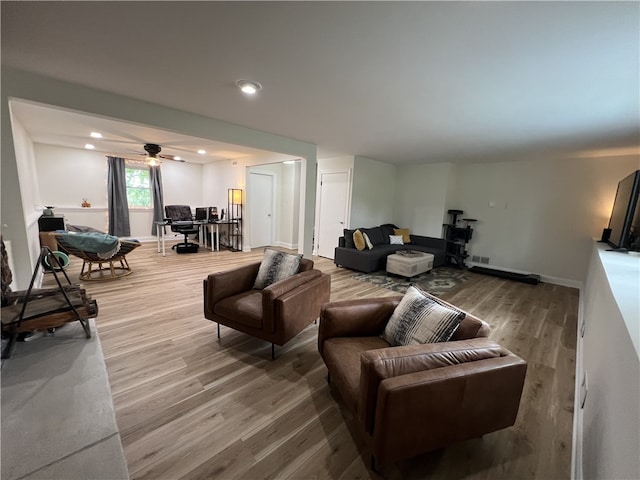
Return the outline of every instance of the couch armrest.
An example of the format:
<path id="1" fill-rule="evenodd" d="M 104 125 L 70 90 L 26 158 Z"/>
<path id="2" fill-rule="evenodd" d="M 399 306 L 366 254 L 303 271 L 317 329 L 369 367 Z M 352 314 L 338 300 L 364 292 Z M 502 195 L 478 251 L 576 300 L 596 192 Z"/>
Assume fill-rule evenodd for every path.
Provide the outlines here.
<path id="1" fill-rule="evenodd" d="M 455 365 L 508 355 L 508 351 L 495 342 L 486 338 L 477 339 L 392 347 L 366 351 L 361 354 L 360 362 L 360 380 L 358 412 L 358 417 L 366 432 L 371 433 L 373 429 L 375 410 L 379 386 L 383 380 L 412 373 Z"/>
<path id="2" fill-rule="evenodd" d="M 525 361 L 510 352 L 504 356 L 393 377 L 382 381 L 378 392 L 371 452 L 379 464 L 447 446 L 452 443 L 472 438 L 513 425 L 516 419 L 523 387 L 527 366 Z"/>
<path id="3" fill-rule="evenodd" d="M 323 345 L 325 340 L 336 337 L 371 336 L 375 336 L 382 333 L 395 308 L 399 303 L 402 297 L 388 297 L 350 300 L 328 303 L 323 306 L 320 315 L 320 322 L 318 336 L 318 347 L 320 354 L 324 359 Z"/>
<path id="4" fill-rule="evenodd" d="M 210 318 L 213 313 L 213 309 L 216 303 L 220 300 L 240 293 L 252 289 L 260 266 L 260 261 L 231 270 L 209 274 L 203 283 L 204 293 L 204 313 L 206 318 Z"/>

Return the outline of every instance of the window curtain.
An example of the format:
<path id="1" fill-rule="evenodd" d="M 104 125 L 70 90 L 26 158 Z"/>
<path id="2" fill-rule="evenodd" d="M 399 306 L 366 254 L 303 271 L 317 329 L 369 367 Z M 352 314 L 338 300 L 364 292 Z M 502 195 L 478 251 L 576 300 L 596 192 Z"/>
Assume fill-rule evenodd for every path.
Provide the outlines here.
<path id="1" fill-rule="evenodd" d="M 161 222 L 164 217 L 163 192 L 160 165 L 155 166 L 150 166 L 150 177 L 153 200 L 153 220 L 151 233 L 153 235 L 157 235 L 157 229 L 165 227 L 160 227 L 154 222 Z"/>
<path id="2" fill-rule="evenodd" d="M 108 211 L 109 221 L 108 234 L 116 236 L 130 236 L 130 225 L 126 186 L 125 162 L 125 158 L 113 157 L 108 156 Z"/>

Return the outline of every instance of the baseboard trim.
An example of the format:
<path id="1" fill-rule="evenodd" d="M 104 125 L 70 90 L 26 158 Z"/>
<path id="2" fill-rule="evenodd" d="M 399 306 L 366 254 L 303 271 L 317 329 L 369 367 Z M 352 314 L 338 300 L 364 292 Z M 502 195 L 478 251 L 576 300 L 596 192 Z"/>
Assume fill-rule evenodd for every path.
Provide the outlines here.
<path id="1" fill-rule="evenodd" d="M 569 279 L 541 274 L 539 274 L 541 282 L 574 288 L 582 289 L 583 285 L 583 282 Z M 467 266 L 475 266 L 489 268 L 501 271 L 520 274 L 526 274 L 537 273 L 535 272 L 528 272 L 520 270 L 501 267 L 489 264 L 485 264 L 477 262 L 467 262 Z"/>

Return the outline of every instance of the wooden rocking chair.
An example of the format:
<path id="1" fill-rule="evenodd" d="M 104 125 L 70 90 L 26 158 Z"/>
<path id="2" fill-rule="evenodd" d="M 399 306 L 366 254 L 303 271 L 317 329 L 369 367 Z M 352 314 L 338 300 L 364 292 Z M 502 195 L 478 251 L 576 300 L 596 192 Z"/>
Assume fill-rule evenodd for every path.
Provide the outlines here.
<path id="1" fill-rule="evenodd" d="M 80 322 L 87 338 L 91 338 L 91 333 L 88 318 L 95 317 L 98 312 L 97 302 L 89 297 L 81 286 L 72 284 L 58 259 L 46 245 L 42 249 L 27 290 L 15 292 L 3 291 L 3 306 L 1 310 L 1 324 L 3 336 L 9 336 L 8 341 L 2 352 L 2 359 L 9 358 L 13 349 L 19 333 L 55 328 L 69 322 L 76 321 Z M 44 264 L 45 258 L 53 267 L 52 272 L 57 284 L 55 288 L 39 289 L 33 288 L 38 271 Z M 65 283 L 58 277 L 60 271 L 64 275 Z"/>

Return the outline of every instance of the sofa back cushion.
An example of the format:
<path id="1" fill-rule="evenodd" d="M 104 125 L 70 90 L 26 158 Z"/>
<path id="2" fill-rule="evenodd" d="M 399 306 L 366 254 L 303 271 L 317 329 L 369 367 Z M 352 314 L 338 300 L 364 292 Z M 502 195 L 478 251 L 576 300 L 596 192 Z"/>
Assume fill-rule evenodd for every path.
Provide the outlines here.
<path id="1" fill-rule="evenodd" d="M 345 242 L 344 247 L 347 248 L 356 248 L 353 239 L 353 235 L 355 231 L 356 230 L 347 229 L 343 229 L 344 244 Z"/>
<path id="2" fill-rule="evenodd" d="M 390 243 L 390 239 L 389 237 L 394 234 L 394 229 L 398 228 L 396 225 L 392 224 L 382 224 L 380 227 L 381 230 L 384 238 L 385 243 L 388 244 Z"/>
<path id="3" fill-rule="evenodd" d="M 381 227 L 375 227 L 371 228 L 362 229 L 362 232 L 367 235 L 373 245 L 373 246 L 387 244 L 389 243 L 389 239 L 387 237 L 386 241 Z"/>

